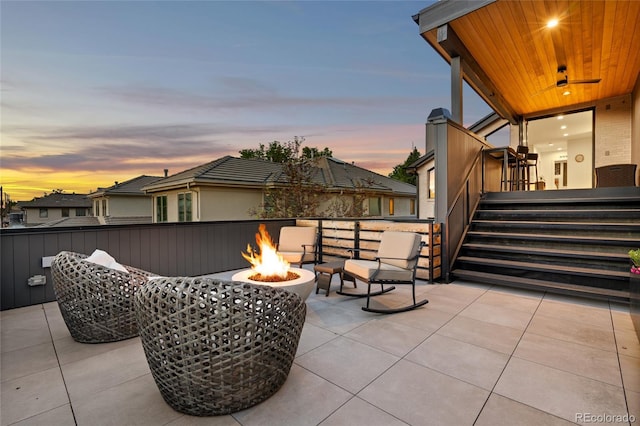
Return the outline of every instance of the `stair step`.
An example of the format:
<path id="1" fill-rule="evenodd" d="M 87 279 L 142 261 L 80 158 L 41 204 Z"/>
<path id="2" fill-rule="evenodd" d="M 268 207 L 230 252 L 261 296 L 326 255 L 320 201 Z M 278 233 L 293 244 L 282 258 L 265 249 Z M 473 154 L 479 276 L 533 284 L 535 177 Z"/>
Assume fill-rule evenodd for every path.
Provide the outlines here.
<path id="1" fill-rule="evenodd" d="M 594 287 L 560 283 L 549 281 L 518 277 L 507 276 L 503 275 L 484 272 L 455 269 L 451 272 L 456 278 L 485 283 L 513 287 L 577 296 L 589 298 L 601 299 L 629 303 L 630 299 L 630 291 L 613 290 Z"/>
<path id="2" fill-rule="evenodd" d="M 602 222 L 581 222 L 559 221 L 527 221 L 515 219 L 516 220 L 498 220 L 476 219 L 472 223 L 486 226 L 513 227 L 537 229 L 562 230 L 578 230 L 591 231 L 620 232 L 640 232 L 640 223 Z"/>
<path id="3" fill-rule="evenodd" d="M 578 275 L 608 279 L 618 279 L 623 280 L 629 278 L 629 271 L 614 271 L 595 268 L 574 267 L 562 265 L 542 264 L 507 260 L 484 258 L 465 256 L 459 256 L 457 261 L 462 262 L 515 269 L 519 269 L 531 271 L 539 271 L 552 273 Z"/>
<path id="4" fill-rule="evenodd" d="M 617 260 L 627 263 L 629 258 L 627 253 L 602 252 L 559 249 L 551 247 L 512 246 L 477 243 L 466 243 L 461 247 L 471 249 L 498 252 L 504 252 L 516 254 L 537 254 L 542 255 L 573 258 L 592 259 Z"/>
<path id="5" fill-rule="evenodd" d="M 530 240 L 569 242 L 581 243 L 585 244 L 618 245 L 622 245 L 630 247 L 635 247 L 639 245 L 638 239 L 607 236 L 589 236 L 567 235 L 545 234 L 514 233 L 502 232 L 474 231 L 468 231 L 467 236 L 483 238 L 502 238 L 507 239 Z"/>

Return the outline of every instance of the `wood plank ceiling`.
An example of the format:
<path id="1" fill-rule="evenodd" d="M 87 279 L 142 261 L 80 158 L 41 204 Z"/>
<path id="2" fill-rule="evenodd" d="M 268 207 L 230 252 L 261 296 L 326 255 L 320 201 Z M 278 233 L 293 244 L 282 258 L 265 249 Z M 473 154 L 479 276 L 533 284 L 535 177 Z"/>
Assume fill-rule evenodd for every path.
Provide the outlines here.
<path id="1" fill-rule="evenodd" d="M 450 25 L 491 83 L 514 112 L 521 116 L 532 116 L 545 112 L 592 104 L 598 100 L 631 93 L 640 72 L 640 1 L 605 1 L 531 0 L 511 1 L 500 0 L 451 21 Z M 421 35 L 450 62 L 450 57 L 437 43 L 436 28 Z M 564 74 L 556 72 L 561 65 L 566 66 L 566 75 L 570 84 L 564 87 L 557 87 L 557 81 L 564 79 Z M 598 84 L 571 84 L 571 80 L 583 80 L 600 79 Z M 559 19 L 556 28 L 547 28 L 546 24 L 552 18 Z M 481 94 L 486 100 L 490 93 Z M 567 90 L 572 93 L 563 96 Z"/>

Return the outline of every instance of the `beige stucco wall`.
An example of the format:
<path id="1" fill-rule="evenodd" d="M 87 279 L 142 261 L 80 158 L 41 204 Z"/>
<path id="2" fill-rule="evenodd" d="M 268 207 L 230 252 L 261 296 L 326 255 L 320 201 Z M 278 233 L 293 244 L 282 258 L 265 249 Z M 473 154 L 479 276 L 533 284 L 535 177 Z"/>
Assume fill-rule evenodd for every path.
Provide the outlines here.
<path id="1" fill-rule="evenodd" d="M 150 196 L 146 197 L 126 196 L 112 196 L 114 195 L 106 197 L 97 197 L 92 199 L 93 203 L 99 202 L 102 207 L 102 199 L 107 199 L 107 215 L 111 217 L 123 217 L 146 216 L 151 216 L 153 212 L 152 198 Z M 104 216 L 106 214 L 100 209 L 100 216 Z"/>
<path id="2" fill-rule="evenodd" d="M 111 196 L 108 201 L 109 205 L 109 215 L 112 217 L 152 216 L 152 201 L 151 197 L 119 197 Z"/>
<path id="3" fill-rule="evenodd" d="M 263 195 L 261 189 L 191 187 L 192 199 L 193 221 L 210 221 L 256 219 L 248 212 L 253 209 L 257 210 L 261 204 Z M 401 197 L 394 197 L 395 203 L 395 215 L 389 216 L 389 197 L 381 197 L 384 217 L 400 217 L 417 216 L 410 214 L 411 202 L 411 197 Z M 185 192 L 185 189 L 178 190 L 154 193 L 154 197 L 167 195 L 167 210 L 168 222 L 178 222 L 178 193 Z M 328 199 L 321 203 L 319 211 L 324 212 L 329 206 L 330 200 Z M 153 199 L 153 221 L 156 222 L 155 199 Z M 351 196 L 345 196 L 351 200 Z"/>
<path id="4" fill-rule="evenodd" d="M 200 212 L 201 216 L 200 221 L 231 220 L 256 219 L 248 213 L 250 209 L 257 209 L 262 202 L 262 190 L 258 189 L 226 188 L 200 188 Z M 177 206 L 177 195 L 174 204 Z M 176 208 L 176 221 L 177 219 L 177 207 Z M 170 219 L 172 214 L 169 214 Z"/>
<path id="5" fill-rule="evenodd" d="M 24 223 L 27 225 L 35 225 L 45 223 L 63 218 L 61 208 L 48 208 L 48 216 L 45 218 L 39 218 L 40 208 L 25 208 L 25 219 Z M 69 217 L 76 217 L 76 208 L 72 206 L 69 210 Z M 86 216 L 90 216 L 90 210 L 87 208 L 85 208 Z"/>

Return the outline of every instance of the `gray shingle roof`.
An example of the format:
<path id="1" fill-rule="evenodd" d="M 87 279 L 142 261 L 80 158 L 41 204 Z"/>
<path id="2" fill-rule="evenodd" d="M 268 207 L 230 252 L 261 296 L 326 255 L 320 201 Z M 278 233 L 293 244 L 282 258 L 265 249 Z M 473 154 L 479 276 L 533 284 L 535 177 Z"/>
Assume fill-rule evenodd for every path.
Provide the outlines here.
<path id="1" fill-rule="evenodd" d="M 103 188 L 98 188 L 98 190 L 88 195 L 89 198 L 93 198 L 108 195 L 136 195 L 134 196 L 146 195 L 142 188 L 162 178 L 162 177 L 142 175 L 121 183 L 117 183 L 111 187 Z"/>
<path id="2" fill-rule="evenodd" d="M 18 203 L 19 207 L 24 208 L 68 208 L 81 207 L 90 208 L 92 204 L 91 200 L 88 199 L 86 194 L 53 193 L 42 197 L 37 197 L 30 201 Z"/>
<path id="3" fill-rule="evenodd" d="M 253 186 L 258 187 L 275 183 L 286 183 L 282 168 L 282 164 L 258 159 L 246 159 L 226 156 L 216 160 L 156 181 L 143 188 L 147 190 L 161 190 L 169 188 L 175 185 L 197 184 Z M 313 178 L 314 182 L 326 186 L 331 190 L 343 190 L 354 189 L 364 186 L 376 191 L 410 195 L 416 195 L 416 186 L 401 182 L 331 157 L 319 157 L 317 161 L 317 171 Z"/>

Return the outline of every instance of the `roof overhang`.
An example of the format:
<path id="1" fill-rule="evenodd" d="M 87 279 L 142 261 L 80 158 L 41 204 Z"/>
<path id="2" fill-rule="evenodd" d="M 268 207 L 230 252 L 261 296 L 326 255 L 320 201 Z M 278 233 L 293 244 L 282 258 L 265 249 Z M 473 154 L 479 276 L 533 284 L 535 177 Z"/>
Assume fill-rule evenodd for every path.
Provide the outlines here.
<path id="1" fill-rule="evenodd" d="M 564 0 L 480 0 L 460 1 L 444 0 L 427 7 L 414 16 L 421 36 L 451 65 L 453 58 L 460 57 L 462 78 L 503 118 L 515 124 L 523 117 L 541 116 L 551 111 L 568 110 L 579 106 L 592 105 L 597 101 L 631 93 L 637 81 L 640 70 L 640 2 L 627 0 L 590 0 L 586 1 Z M 558 18 L 558 25 L 552 29 L 545 26 L 551 18 Z M 598 83 L 571 83 L 575 81 L 601 79 Z M 558 83 L 568 76 L 568 86 Z M 557 72 L 560 66 L 566 67 L 566 73 Z M 567 90 L 572 93 L 564 95 Z"/>

